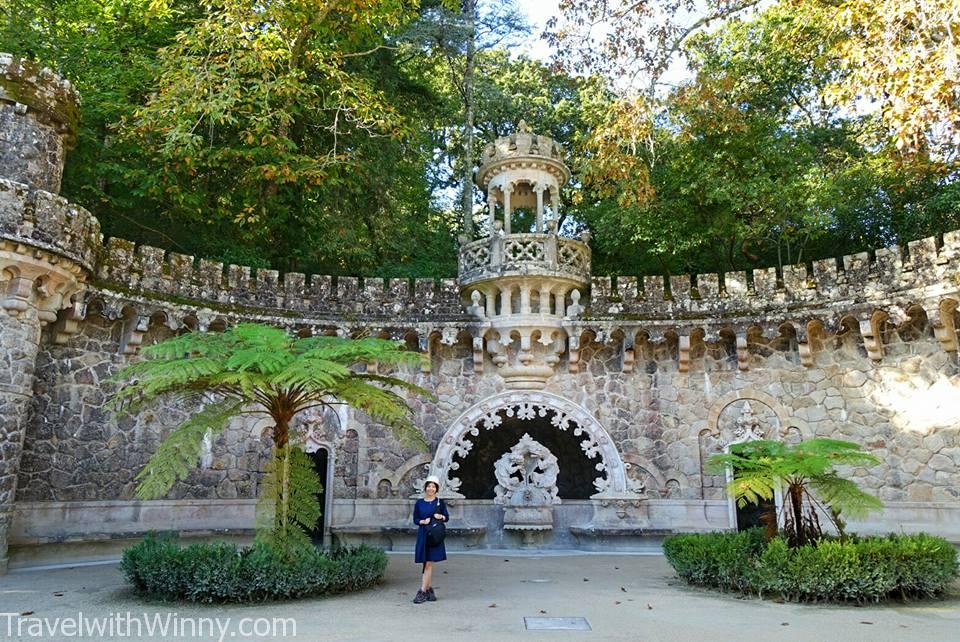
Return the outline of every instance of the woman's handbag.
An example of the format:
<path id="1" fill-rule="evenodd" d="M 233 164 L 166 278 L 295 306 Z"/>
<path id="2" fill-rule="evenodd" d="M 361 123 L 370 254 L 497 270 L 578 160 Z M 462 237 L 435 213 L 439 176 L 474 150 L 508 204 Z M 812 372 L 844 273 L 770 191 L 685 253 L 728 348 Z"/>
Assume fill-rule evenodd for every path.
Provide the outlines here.
<path id="1" fill-rule="evenodd" d="M 443 543 L 445 536 L 445 525 L 444 521 L 438 521 L 432 518 L 431 521 L 427 526 L 426 543 L 427 541 L 428 546 L 435 547 Z M 437 503 L 437 507 L 434 512 L 440 513 L 440 501 L 438 497 Z"/>

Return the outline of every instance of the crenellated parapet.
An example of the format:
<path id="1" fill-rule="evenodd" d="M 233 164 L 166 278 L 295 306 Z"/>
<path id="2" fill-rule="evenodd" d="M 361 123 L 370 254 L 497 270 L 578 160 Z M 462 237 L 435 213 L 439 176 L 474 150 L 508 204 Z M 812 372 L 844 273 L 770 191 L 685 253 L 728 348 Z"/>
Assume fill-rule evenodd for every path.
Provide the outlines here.
<path id="1" fill-rule="evenodd" d="M 123 239 L 113 238 L 108 240 L 99 260 L 96 275 L 98 285 L 104 289 L 184 302 L 191 301 L 221 310 L 238 311 L 268 311 L 279 316 L 304 316 L 321 318 L 378 319 L 397 317 L 409 319 L 438 319 L 463 317 L 456 280 L 421 278 L 415 279 L 318 275 L 291 272 L 283 274 L 276 270 L 224 264 L 134 243 Z"/>
<path id="2" fill-rule="evenodd" d="M 0 52 L 0 160 L 3 177 L 30 185 L 35 188 L 55 193 L 59 192 L 65 154 L 75 144 L 79 113 L 79 97 L 69 81 L 31 61 Z"/>
<path id="3" fill-rule="evenodd" d="M 72 261 L 87 271 L 92 271 L 96 264 L 102 241 L 99 222 L 89 211 L 68 201 L 59 195 L 0 177 L 0 238 L 15 243 L 22 243 Z"/>
<path id="4" fill-rule="evenodd" d="M 784 266 L 782 274 L 778 274 L 775 267 L 719 274 L 675 275 L 666 280 L 661 276 L 630 277 L 592 277 L 591 300 L 587 316 L 595 318 L 635 318 L 639 319 L 759 317 L 778 311 L 835 307 L 849 308 L 861 303 L 878 303 L 894 297 L 925 298 L 956 292 L 960 275 L 960 231 L 944 233 L 942 244 L 934 237 L 908 242 L 906 252 L 897 246 L 875 250 L 873 257 L 867 252 L 814 261 L 809 265 Z"/>

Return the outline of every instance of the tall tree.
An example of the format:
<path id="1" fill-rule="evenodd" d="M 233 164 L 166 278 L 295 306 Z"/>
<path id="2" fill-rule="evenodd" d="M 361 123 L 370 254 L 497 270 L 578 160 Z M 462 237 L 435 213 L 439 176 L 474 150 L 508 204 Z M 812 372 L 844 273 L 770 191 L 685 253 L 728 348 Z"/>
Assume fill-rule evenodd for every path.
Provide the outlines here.
<path id="1" fill-rule="evenodd" d="M 117 135 L 116 126 L 122 119 L 131 117 L 145 100 L 159 72 L 159 50 L 173 43 L 179 31 L 190 26 L 202 13 L 202 5 L 192 0 L 0 0 L 0 50 L 31 58 L 57 71 L 74 84 L 81 96 L 81 113 L 77 146 L 67 157 L 61 194 L 90 209 L 100 220 L 108 234 L 148 240 L 181 252 L 190 250 L 155 221 L 162 211 L 161 206 L 143 197 L 131 179 L 132 172 L 146 163 L 148 156 L 141 147 L 123 140 Z"/>
<path id="2" fill-rule="evenodd" d="M 950 229 L 960 220 L 942 206 L 956 190 L 955 177 L 948 165 L 918 156 L 905 162 L 877 116 L 851 112 L 824 98 L 827 91 L 849 73 L 837 58 L 836 32 L 785 5 L 776 5 L 747 20 L 731 20 L 718 30 L 689 37 L 683 52 L 695 77 L 662 96 L 656 121 L 644 117 L 651 112 L 647 103 L 622 100 L 602 118 L 585 145 L 582 178 L 602 202 L 590 215 L 601 262 L 604 256 L 617 257 L 608 270 L 649 271 L 653 258 L 656 271 L 709 271 L 791 263 L 900 242 L 937 230 Z"/>
<path id="3" fill-rule="evenodd" d="M 361 73 L 363 59 L 378 52 L 390 30 L 399 30 L 410 16 L 406 5 L 399 0 L 332 2 L 301 0 L 293 2 L 254 2 L 250 0 L 223 0 L 192 27 L 180 33 L 175 44 L 162 52 L 157 91 L 126 128 L 125 133 L 152 151 L 164 171 L 158 176 L 141 176 L 149 192 L 167 198 L 184 216 L 231 221 L 252 239 L 264 243 L 285 226 L 310 227 L 308 200 L 319 188 L 349 182 L 356 168 L 357 149 L 371 137 L 396 138 L 404 135 L 409 126 L 368 74 Z"/>
<path id="4" fill-rule="evenodd" d="M 960 4 L 953 0 L 777 0 L 779 4 L 796 11 L 803 20 L 834 33 L 833 52 L 847 73 L 837 78 L 827 94 L 853 110 L 862 107 L 864 97 L 876 102 L 884 122 L 895 135 L 898 150 L 908 155 L 927 152 L 931 147 L 955 162 L 960 133 L 960 100 L 956 89 L 960 82 Z M 745 19 L 767 4 L 752 0 L 560 0 L 561 14 L 548 25 L 548 35 L 557 47 L 560 61 L 577 69 L 592 69 L 609 75 L 626 96 L 640 92 L 646 98 L 648 109 L 660 82 L 682 54 L 686 40 L 729 19 Z"/>
<path id="5" fill-rule="evenodd" d="M 478 82 L 477 57 L 491 49 L 513 43 L 529 32 L 529 27 L 513 1 L 503 2 L 486 2 L 479 0 L 461 0 L 456 6 L 443 2 L 427 7 L 419 21 L 412 26 L 407 35 L 408 41 L 426 54 L 427 60 L 418 62 L 422 74 L 424 69 L 442 69 L 457 97 L 460 125 L 457 135 L 451 137 L 459 146 L 453 173 L 457 178 L 460 195 L 459 201 L 460 231 L 467 236 L 473 236 L 476 200 L 474 186 L 474 169 L 477 155 L 475 147 L 475 121 L 478 97 L 475 88 Z"/>
<path id="6" fill-rule="evenodd" d="M 474 126 L 474 106 L 475 62 L 477 38 L 477 7 L 476 0 L 464 0 L 463 7 L 467 31 L 464 64 L 463 90 L 464 96 L 464 154 L 461 202 L 461 213 L 463 221 L 463 230 L 465 235 L 472 238 L 473 232 L 474 189 L 473 176 L 474 141 L 475 137 Z"/>

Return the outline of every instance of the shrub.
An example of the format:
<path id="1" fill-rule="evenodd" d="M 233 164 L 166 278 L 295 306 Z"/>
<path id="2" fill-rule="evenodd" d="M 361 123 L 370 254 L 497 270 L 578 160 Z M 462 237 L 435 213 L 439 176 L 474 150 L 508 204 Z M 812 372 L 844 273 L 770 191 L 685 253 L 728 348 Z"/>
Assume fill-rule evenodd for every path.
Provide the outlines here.
<path id="1" fill-rule="evenodd" d="M 780 537 L 765 543 L 759 528 L 741 533 L 725 532 L 677 535 L 666 539 L 663 546 L 666 558 L 681 578 L 692 584 L 761 595 L 775 594 L 792 601 L 866 602 L 898 597 L 902 598 L 931 597 L 942 594 L 952 580 L 959 575 L 957 550 L 945 539 L 924 534 L 863 538 L 843 540 L 824 538 L 815 543 L 792 548 Z"/>
<path id="2" fill-rule="evenodd" d="M 691 534 L 667 538 L 663 545 L 665 556 L 681 577 L 693 584 L 710 586 L 724 590 L 746 590 L 752 585 L 748 577 L 752 560 L 761 551 L 763 544 L 762 530 L 752 529 L 739 533 L 730 533 L 728 537 L 717 537 L 715 533 Z"/>
<path id="3" fill-rule="evenodd" d="M 382 577 L 387 565 L 386 554 L 381 550 L 365 546 L 336 549 L 327 553 L 313 548 L 285 552 L 259 541 L 247 548 L 225 543 L 201 543 L 181 547 L 174 536 L 149 534 L 140 542 L 124 550 L 121 568 L 127 580 L 139 594 L 167 601 L 178 600 L 203 603 L 250 602 L 324 595 L 360 590 L 371 586 Z"/>

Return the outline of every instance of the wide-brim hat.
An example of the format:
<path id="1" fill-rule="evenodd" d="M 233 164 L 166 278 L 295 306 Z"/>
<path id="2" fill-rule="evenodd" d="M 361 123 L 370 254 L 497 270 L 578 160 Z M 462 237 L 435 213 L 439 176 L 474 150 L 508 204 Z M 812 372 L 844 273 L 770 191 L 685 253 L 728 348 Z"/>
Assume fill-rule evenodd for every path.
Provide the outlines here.
<path id="1" fill-rule="evenodd" d="M 435 475 L 429 475 L 424 481 L 423 485 L 424 489 L 428 483 L 434 483 L 439 491 L 441 486 L 439 477 Z"/>

